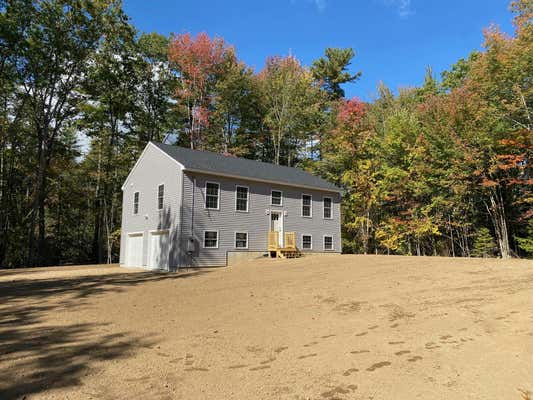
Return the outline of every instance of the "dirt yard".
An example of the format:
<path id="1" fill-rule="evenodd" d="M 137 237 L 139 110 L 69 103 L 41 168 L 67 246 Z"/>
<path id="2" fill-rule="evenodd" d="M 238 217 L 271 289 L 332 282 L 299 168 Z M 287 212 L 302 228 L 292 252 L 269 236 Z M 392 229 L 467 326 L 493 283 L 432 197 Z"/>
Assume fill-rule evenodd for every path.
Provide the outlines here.
<path id="1" fill-rule="evenodd" d="M 533 389 L 533 261 L 470 260 L 435 258 L 330 255 L 283 261 L 267 260 L 226 268 L 184 271 L 177 274 L 159 274 L 113 267 L 94 266 L 0 271 L 0 398 L 55 399 L 388 399 L 525 399 Z"/>

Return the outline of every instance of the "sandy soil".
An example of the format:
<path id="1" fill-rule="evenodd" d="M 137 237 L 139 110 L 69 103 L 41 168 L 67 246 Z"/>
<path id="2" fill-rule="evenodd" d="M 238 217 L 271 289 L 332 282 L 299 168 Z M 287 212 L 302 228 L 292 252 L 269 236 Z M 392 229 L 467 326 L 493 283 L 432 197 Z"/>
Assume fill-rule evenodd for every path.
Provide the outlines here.
<path id="1" fill-rule="evenodd" d="M 521 399 L 533 390 L 533 262 L 373 256 L 330 256 L 286 260 L 264 260 L 234 267 L 161 274 L 101 266 L 50 268 L 0 272 L 0 398 L 77 399 L 499 399 Z"/>

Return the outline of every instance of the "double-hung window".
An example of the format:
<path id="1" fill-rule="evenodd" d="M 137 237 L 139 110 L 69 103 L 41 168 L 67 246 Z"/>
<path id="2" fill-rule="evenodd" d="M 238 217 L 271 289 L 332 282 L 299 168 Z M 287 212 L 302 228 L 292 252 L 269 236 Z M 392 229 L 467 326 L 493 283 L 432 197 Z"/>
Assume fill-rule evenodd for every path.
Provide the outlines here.
<path id="1" fill-rule="evenodd" d="M 310 235 L 302 235 L 302 249 L 309 250 L 313 249 L 312 248 L 312 236 Z"/>
<path id="2" fill-rule="evenodd" d="M 244 186 L 236 186 L 236 211 L 248 212 L 249 192 L 249 188 Z"/>
<path id="3" fill-rule="evenodd" d="M 326 219 L 331 219 L 332 217 L 332 198 L 328 197 L 324 197 L 323 200 L 323 218 Z"/>
<path id="4" fill-rule="evenodd" d="M 133 203 L 133 214 L 136 215 L 138 214 L 139 210 L 139 200 L 140 194 L 139 192 L 135 192 L 134 194 Z"/>
<path id="5" fill-rule="evenodd" d="M 205 231 L 204 234 L 204 248 L 218 248 L 218 231 Z"/>
<path id="6" fill-rule="evenodd" d="M 219 204 L 220 186 L 218 183 L 212 182 L 206 182 L 205 199 L 205 207 L 208 209 L 219 209 Z"/>
<path id="7" fill-rule="evenodd" d="M 248 236 L 247 232 L 236 232 L 235 235 L 235 248 L 240 249 L 247 249 L 248 247 Z"/>
<path id="8" fill-rule="evenodd" d="M 333 245 L 333 237 L 329 235 L 325 235 L 323 244 L 324 250 L 334 250 Z"/>
<path id="9" fill-rule="evenodd" d="M 312 217 L 312 196 L 310 195 L 303 194 L 302 197 L 302 216 L 305 217 Z"/>
<path id="10" fill-rule="evenodd" d="M 164 201 L 164 184 L 162 184 L 158 186 L 158 195 L 157 199 L 158 205 L 158 210 L 162 210 L 163 209 Z"/>
<path id="11" fill-rule="evenodd" d="M 271 193 L 271 205 L 282 206 L 282 191 L 274 190 L 272 190 Z"/>

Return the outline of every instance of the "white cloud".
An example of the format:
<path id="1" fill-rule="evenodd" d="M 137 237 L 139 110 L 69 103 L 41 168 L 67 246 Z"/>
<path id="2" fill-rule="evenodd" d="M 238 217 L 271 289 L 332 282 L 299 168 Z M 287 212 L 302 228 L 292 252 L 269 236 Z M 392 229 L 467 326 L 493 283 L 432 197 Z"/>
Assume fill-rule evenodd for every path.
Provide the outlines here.
<path id="1" fill-rule="evenodd" d="M 400 18 L 407 18 L 415 13 L 413 9 L 411 7 L 411 0 L 384 0 L 385 5 L 393 7 L 395 7 L 397 11 Z"/>

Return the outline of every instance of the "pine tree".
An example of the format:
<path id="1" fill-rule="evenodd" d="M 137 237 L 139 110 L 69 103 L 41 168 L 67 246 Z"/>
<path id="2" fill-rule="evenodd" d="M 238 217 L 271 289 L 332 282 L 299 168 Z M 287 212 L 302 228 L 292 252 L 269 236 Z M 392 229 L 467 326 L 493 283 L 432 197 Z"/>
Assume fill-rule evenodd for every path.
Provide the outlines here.
<path id="1" fill-rule="evenodd" d="M 491 257 L 493 254 L 496 246 L 493 238 L 489 231 L 486 227 L 482 227 L 477 231 L 473 247 L 472 255 L 476 257 Z"/>

